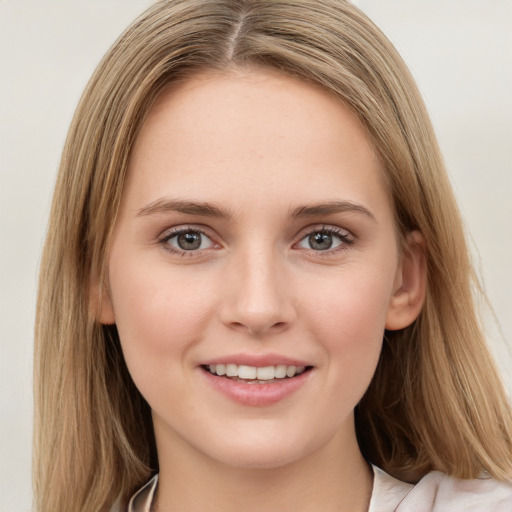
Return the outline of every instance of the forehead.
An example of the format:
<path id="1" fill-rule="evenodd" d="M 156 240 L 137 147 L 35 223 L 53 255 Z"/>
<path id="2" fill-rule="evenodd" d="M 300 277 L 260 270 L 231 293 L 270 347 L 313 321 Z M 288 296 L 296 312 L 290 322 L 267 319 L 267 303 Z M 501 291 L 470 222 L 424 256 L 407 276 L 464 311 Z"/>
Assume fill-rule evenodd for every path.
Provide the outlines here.
<path id="1" fill-rule="evenodd" d="M 254 70 L 201 73 L 161 94 L 149 113 L 137 139 L 130 160 L 127 190 L 140 203 L 151 201 L 159 194 L 183 194 L 189 196 L 206 192 L 210 195 L 223 194 L 233 201 L 239 196 L 241 202 L 264 195 L 275 189 L 293 193 L 298 201 L 324 200 L 326 192 L 352 195 L 354 200 L 370 200 L 373 193 L 388 195 L 377 155 L 361 122 L 341 101 L 320 87 L 273 71 Z"/>

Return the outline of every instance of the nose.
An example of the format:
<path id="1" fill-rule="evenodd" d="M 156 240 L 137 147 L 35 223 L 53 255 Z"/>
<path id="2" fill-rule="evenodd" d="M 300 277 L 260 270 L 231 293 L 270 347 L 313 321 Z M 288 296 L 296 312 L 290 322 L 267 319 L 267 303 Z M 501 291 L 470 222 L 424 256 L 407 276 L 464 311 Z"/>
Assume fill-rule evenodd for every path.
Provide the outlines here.
<path id="1" fill-rule="evenodd" d="M 222 323 L 233 329 L 246 332 L 254 336 L 262 336 L 269 333 L 279 332 L 287 329 L 297 318 L 296 311 L 291 296 L 290 286 L 287 286 L 283 264 L 272 251 L 260 251 L 234 257 L 224 275 L 223 284 L 223 299 L 219 310 Z"/>

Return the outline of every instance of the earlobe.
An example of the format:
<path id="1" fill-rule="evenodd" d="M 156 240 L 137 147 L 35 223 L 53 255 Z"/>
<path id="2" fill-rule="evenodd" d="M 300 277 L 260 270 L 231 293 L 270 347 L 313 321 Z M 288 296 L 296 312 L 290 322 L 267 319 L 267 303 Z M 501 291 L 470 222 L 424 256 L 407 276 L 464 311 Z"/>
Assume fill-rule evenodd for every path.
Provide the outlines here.
<path id="1" fill-rule="evenodd" d="M 426 261 L 425 254 L 426 250 L 423 235 L 418 231 L 413 231 L 407 235 L 407 241 L 402 255 L 402 259 L 397 270 L 396 283 L 396 288 L 390 302 L 386 318 L 386 323 L 385 328 L 388 330 L 397 330 L 402 329 L 410 325 L 418 316 L 424 303 L 426 288 Z"/>
<path id="2" fill-rule="evenodd" d="M 100 324 L 109 325 L 115 324 L 115 316 L 109 291 L 105 285 L 99 279 L 95 279 L 90 289 L 90 305 L 93 316 Z"/>

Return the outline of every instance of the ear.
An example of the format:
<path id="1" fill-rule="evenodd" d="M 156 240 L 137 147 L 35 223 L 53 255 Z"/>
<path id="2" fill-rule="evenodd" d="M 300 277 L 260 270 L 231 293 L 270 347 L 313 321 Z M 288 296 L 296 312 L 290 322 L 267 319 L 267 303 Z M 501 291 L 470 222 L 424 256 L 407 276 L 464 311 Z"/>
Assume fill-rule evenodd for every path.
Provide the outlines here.
<path id="1" fill-rule="evenodd" d="M 98 277 L 94 277 L 90 289 L 90 307 L 94 317 L 100 324 L 109 325 L 115 324 L 115 316 L 110 293 L 107 285 Z"/>
<path id="2" fill-rule="evenodd" d="M 424 302 L 426 290 L 426 260 L 425 255 L 426 251 L 424 239 L 422 235 L 419 231 L 413 231 L 407 235 L 406 243 L 403 252 L 397 271 L 395 279 L 395 290 L 390 302 L 386 318 L 386 323 L 385 328 L 388 330 L 397 330 L 402 329 L 408 326 L 418 317 Z"/>

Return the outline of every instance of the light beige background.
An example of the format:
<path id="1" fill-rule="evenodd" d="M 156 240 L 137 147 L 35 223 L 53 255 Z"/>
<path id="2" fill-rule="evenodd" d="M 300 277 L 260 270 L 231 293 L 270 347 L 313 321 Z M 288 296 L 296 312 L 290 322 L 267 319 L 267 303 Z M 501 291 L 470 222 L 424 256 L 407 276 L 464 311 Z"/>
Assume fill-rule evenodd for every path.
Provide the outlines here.
<path id="1" fill-rule="evenodd" d="M 35 294 L 38 265 L 53 184 L 66 131 L 83 87 L 102 55 L 124 27 L 151 2 L 147 0 L 0 0 L 0 408 L 0 511 L 28 512 L 31 506 L 30 462 L 31 452 L 31 358 Z M 435 125 L 456 192 L 472 238 L 475 258 L 504 335 L 488 320 L 489 340 L 512 391 L 512 357 L 507 347 L 512 341 L 512 90 L 512 0 L 358 0 L 357 4 L 383 29 L 398 48 L 411 68 L 424 95 Z"/>

